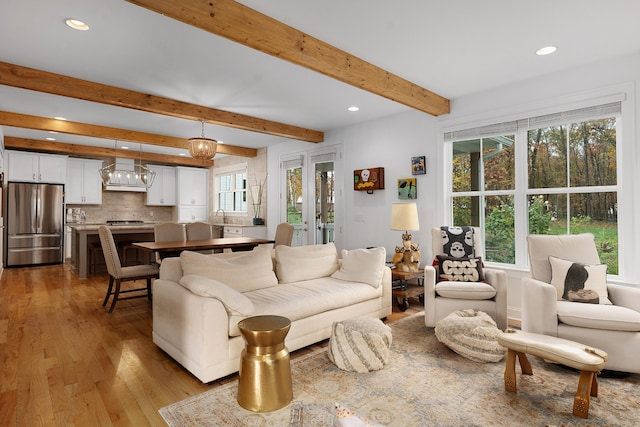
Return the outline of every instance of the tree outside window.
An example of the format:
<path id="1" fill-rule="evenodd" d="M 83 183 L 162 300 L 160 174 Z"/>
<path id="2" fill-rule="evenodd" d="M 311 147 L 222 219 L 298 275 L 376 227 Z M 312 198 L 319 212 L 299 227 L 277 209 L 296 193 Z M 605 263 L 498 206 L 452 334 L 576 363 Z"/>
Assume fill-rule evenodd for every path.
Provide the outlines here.
<path id="1" fill-rule="evenodd" d="M 485 256 L 488 261 L 515 264 L 517 259 L 516 248 L 527 245 L 516 245 L 516 240 L 526 238 L 516 234 L 516 223 L 527 224 L 527 234 L 574 234 L 588 232 L 594 234 L 602 262 L 609 266 L 608 274 L 618 274 L 618 239 L 617 208 L 618 204 L 616 151 L 617 121 L 614 116 L 602 119 L 584 120 L 558 125 L 518 130 L 514 134 L 453 141 L 452 145 L 453 155 L 451 191 L 453 225 L 471 225 L 481 227 L 485 237 Z M 515 168 L 517 159 L 526 159 L 526 170 Z M 523 188 L 517 188 L 516 182 L 527 183 Z M 519 259 L 527 258 L 525 253 Z"/>

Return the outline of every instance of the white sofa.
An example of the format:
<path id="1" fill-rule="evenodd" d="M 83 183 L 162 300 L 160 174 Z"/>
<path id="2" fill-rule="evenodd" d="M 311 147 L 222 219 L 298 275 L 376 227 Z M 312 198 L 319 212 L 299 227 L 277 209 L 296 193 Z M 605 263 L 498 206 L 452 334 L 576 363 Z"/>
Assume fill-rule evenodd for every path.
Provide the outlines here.
<path id="1" fill-rule="evenodd" d="M 255 315 L 274 314 L 288 317 L 292 323 L 285 343 L 290 352 L 330 337 L 333 322 L 362 317 L 383 318 L 392 313 L 391 282 L 390 269 L 385 266 L 385 248 L 363 249 L 343 251 L 340 261 L 334 243 L 299 247 L 279 246 L 274 249 L 258 247 L 252 251 L 207 255 L 184 251 L 179 258 L 164 258 L 160 270 L 160 278 L 153 282 L 153 342 L 204 383 L 209 382 L 238 371 L 244 343 L 237 326 L 238 320 Z"/>

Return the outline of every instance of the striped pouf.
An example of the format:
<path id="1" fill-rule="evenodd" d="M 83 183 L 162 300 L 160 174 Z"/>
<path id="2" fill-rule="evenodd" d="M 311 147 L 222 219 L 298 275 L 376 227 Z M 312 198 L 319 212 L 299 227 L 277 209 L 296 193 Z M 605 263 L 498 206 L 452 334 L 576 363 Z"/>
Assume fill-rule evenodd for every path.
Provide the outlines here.
<path id="1" fill-rule="evenodd" d="M 497 328 L 497 324 L 487 313 L 471 309 L 466 309 L 453 312 L 436 323 L 435 334 L 438 340 L 457 353 L 471 360 L 478 362 L 498 362 L 504 358 L 507 350 L 498 343 L 497 337 L 503 333 Z"/>
<path id="2" fill-rule="evenodd" d="M 372 318 L 365 318 L 334 322 L 328 348 L 328 354 L 331 361 L 342 370 L 364 373 L 382 369 L 389 358 L 389 350 L 392 340 L 391 329 L 380 320 Z"/>

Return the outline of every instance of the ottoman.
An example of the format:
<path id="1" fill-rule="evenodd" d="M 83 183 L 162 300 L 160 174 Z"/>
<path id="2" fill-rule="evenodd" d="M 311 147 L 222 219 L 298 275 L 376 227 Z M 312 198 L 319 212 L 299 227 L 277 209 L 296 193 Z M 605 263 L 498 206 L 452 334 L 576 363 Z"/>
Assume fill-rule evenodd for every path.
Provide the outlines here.
<path id="1" fill-rule="evenodd" d="M 608 357 L 605 351 L 595 348 L 586 346 L 580 343 L 556 337 L 507 329 L 506 333 L 498 338 L 499 343 L 508 349 L 504 377 L 505 391 L 517 392 L 515 369 L 516 356 L 520 364 L 522 375 L 533 375 L 531 364 L 525 355 L 529 354 L 567 366 L 581 371 L 573 406 L 573 414 L 582 418 L 588 418 L 590 396 L 598 397 L 598 389 L 597 376 L 604 367 Z"/>
<path id="2" fill-rule="evenodd" d="M 471 309 L 466 309 L 453 312 L 436 323 L 435 334 L 438 340 L 457 353 L 471 360 L 478 362 L 500 362 L 506 354 L 506 349 L 498 343 L 497 339 L 503 332 L 498 329 L 496 323 L 487 313 Z"/>
<path id="3" fill-rule="evenodd" d="M 373 318 L 363 318 L 342 321 L 333 323 L 332 332 L 329 342 L 328 351 L 329 359 L 338 367 L 343 370 L 364 373 L 382 369 L 389 359 L 389 350 L 392 340 L 391 329 L 380 320 Z"/>

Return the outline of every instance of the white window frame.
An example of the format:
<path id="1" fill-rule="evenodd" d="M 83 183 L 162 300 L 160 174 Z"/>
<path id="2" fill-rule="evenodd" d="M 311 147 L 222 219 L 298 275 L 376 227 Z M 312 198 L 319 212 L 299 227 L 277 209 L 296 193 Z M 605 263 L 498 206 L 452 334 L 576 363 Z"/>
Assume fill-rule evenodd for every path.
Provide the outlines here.
<path id="1" fill-rule="evenodd" d="M 232 165 L 218 168 L 214 168 L 214 204 L 216 212 L 220 208 L 219 204 L 220 182 L 220 178 L 223 176 L 230 175 L 234 176 L 239 173 L 245 173 L 245 179 L 248 179 L 248 163 L 239 163 Z M 243 211 L 229 211 L 225 210 L 225 214 L 247 214 L 249 205 L 249 195 L 248 188 L 244 189 L 247 202 L 246 204 L 247 208 Z M 249 187 L 249 184 L 247 180 L 247 187 Z"/>
<path id="2" fill-rule="evenodd" d="M 476 127 L 493 126 L 497 123 L 505 123 L 509 121 L 516 121 L 524 117 L 535 117 L 561 111 L 568 111 L 616 102 L 621 102 L 621 113 L 616 115 L 617 121 L 617 183 L 616 188 L 618 203 L 618 242 L 619 252 L 617 276 L 609 276 L 612 282 L 633 283 L 638 279 L 638 273 L 633 272 L 633 262 L 636 252 L 640 252 L 640 246 L 633 244 L 638 233 L 633 226 L 633 213 L 636 205 L 640 202 L 634 195 L 633 185 L 625 184 L 636 167 L 638 151 L 632 138 L 635 133 L 635 123 L 634 92 L 628 85 L 621 85 L 610 89 L 605 93 L 599 92 L 597 97 L 592 93 L 581 96 L 563 105 L 556 104 L 540 105 L 527 111 L 478 120 L 442 127 L 440 135 L 443 149 L 443 158 L 447 166 L 441 184 L 446 202 L 443 207 L 444 223 L 450 222 L 452 217 L 452 143 L 462 138 L 445 138 L 446 134 Z M 516 253 L 516 264 L 504 264 L 490 263 L 507 269 L 520 270 L 529 270 L 526 241 L 528 235 L 526 212 L 521 210 L 515 217 Z M 529 193 L 544 193 L 545 189 L 528 190 L 526 181 L 527 161 L 526 149 L 520 149 L 515 152 L 516 186 L 514 202 L 516 206 L 523 205 Z M 515 131 L 497 128 L 494 134 L 516 134 L 516 145 L 526 142 L 527 128 Z M 635 232 L 629 234 L 622 231 L 630 229 Z M 485 196 L 493 192 L 482 191 Z"/>

